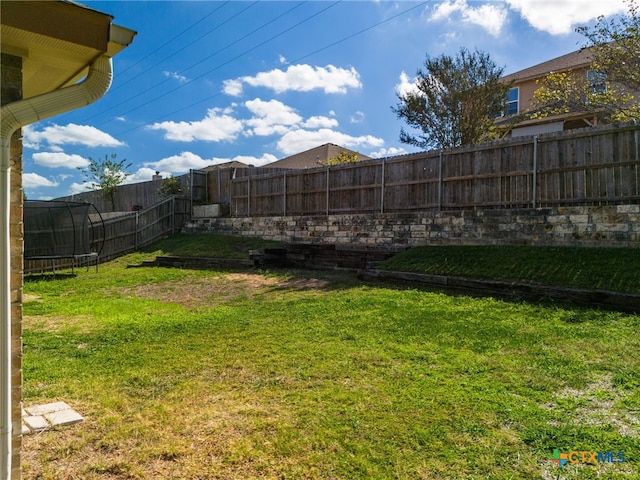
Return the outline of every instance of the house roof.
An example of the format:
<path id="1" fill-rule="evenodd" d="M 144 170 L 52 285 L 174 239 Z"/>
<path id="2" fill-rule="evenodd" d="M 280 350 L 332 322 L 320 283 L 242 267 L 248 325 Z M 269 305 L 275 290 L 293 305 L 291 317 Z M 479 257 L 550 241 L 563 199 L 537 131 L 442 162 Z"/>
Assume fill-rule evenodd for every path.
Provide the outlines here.
<path id="1" fill-rule="evenodd" d="M 237 168 L 249 168 L 249 165 L 242 162 L 236 161 L 231 161 L 223 163 L 208 166 L 202 169 L 202 171 L 211 171 L 220 169 Z"/>
<path id="2" fill-rule="evenodd" d="M 589 49 L 582 49 L 550 60 L 507 75 L 502 78 L 506 81 L 515 81 L 516 83 L 538 78 L 546 75 L 552 72 L 560 72 L 580 68 L 588 67 L 592 59 L 591 53 Z"/>
<path id="3" fill-rule="evenodd" d="M 23 98 L 28 98 L 76 83 L 86 75 L 88 65 L 103 54 L 112 57 L 131 43 L 137 32 L 112 24 L 113 17 L 68 0 L 44 0 L 42 1 L 0 1 L 0 17 L 2 25 L 1 49 L 4 53 L 22 58 Z"/>
<path id="4" fill-rule="evenodd" d="M 325 162 L 329 160 L 337 157 L 344 151 L 351 155 L 358 154 L 358 160 L 368 160 L 370 157 L 331 143 L 328 143 L 265 165 L 265 167 L 272 168 L 282 168 L 299 169 L 316 168 L 320 166 Z"/>

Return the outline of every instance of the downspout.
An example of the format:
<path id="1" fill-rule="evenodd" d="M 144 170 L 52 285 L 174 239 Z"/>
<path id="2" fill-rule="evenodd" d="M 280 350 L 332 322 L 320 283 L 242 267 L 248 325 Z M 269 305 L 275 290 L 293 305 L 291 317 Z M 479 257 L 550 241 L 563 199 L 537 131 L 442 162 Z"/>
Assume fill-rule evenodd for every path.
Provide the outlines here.
<path id="1" fill-rule="evenodd" d="M 11 315 L 10 216 L 10 168 L 11 164 L 10 151 L 11 137 L 20 128 L 35 122 L 91 104 L 103 96 L 110 87 L 112 78 L 112 66 L 111 59 L 103 55 L 98 58 L 90 65 L 87 77 L 80 83 L 30 98 L 12 102 L 1 107 L 0 132 L 1 147 L 0 158 L 0 318 L 0 456 L 0 480 L 8 480 L 11 475 L 12 439 L 11 376 Z"/>

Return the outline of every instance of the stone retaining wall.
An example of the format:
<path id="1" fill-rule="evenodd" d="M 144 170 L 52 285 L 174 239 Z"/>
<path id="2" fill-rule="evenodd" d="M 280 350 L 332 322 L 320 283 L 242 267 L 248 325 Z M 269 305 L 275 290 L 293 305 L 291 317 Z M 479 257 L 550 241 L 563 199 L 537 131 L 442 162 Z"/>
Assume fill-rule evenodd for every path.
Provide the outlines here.
<path id="1" fill-rule="evenodd" d="M 254 237 L 287 242 L 345 244 L 382 247 L 387 246 L 515 244 L 568 246 L 640 247 L 640 205 L 618 205 L 614 206 L 590 206 L 526 209 L 503 209 L 468 211 L 360 214 L 317 216 L 297 216 L 230 218 L 201 218 L 185 225 L 184 232 L 206 232 Z"/>

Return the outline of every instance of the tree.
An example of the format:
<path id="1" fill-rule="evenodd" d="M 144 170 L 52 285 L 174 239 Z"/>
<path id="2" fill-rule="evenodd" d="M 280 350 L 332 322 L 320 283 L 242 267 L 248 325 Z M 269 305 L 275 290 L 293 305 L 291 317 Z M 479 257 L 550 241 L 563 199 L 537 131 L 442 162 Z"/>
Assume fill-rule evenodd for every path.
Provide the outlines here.
<path id="1" fill-rule="evenodd" d="M 586 37 L 588 41 L 584 48 L 590 48 L 594 59 L 592 67 L 596 70 L 606 73 L 609 80 L 625 87 L 630 90 L 640 91 L 640 12 L 635 0 L 627 0 L 628 8 L 628 14 L 613 18 L 609 20 L 602 16 L 598 17 L 596 25 L 592 28 L 584 26 L 578 27 L 576 31 Z"/>
<path id="2" fill-rule="evenodd" d="M 173 176 L 163 180 L 160 187 L 157 191 L 163 196 L 168 197 L 182 193 L 182 180 L 178 177 Z"/>
<path id="3" fill-rule="evenodd" d="M 89 184 L 88 188 L 95 190 L 101 190 L 103 196 L 107 197 L 111 202 L 113 210 L 115 210 L 115 193 L 119 185 L 123 183 L 130 174 L 126 170 L 131 167 L 131 163 L 126 163 L 127 159 L 116 161 L 117 155 L 112 153 L 110 156 L 105 155 L 104 160 L 89 158 L 89 166 L 80 169 L 87 180 Z"/>
<path id="4" fill-rule="evenodd" d="M 628 0 L 628 14 L 608 19 L 601 15 L 593 27 L 582 26 L 575 30 L 588 40 L 582 48 L 587 50 L 592 58 L 587 74 L 579 75 L 562 72 L 553 72 L 542 80 L 539 87 L 534 94 L 534 108 L 531 117 L 540 118 L 551 115 L 572 112 L 586 112 L 607 123 L 627 121 L 640 118 L 640 105 L 636 97 L 640 91 L 640 13 L 635 0 Z"/>
<path id="5" fill-rule="evenodd" d="M 504 69 L 496 65 L 487 54 L 476 50 L 472 53 L 463 47 L 455 58 L 445 55 L 434 58 L 427 57 L 423 68 L 417 71 L 416 89 L 407 93 L 398 95 L 399 102 L 393 111 L 410 126 L 422 132 L 415 135 L 408 133 L 402 128 L 400 135 L 401 142 L 424 148 L 445 148 L 481 142 L 495 137 L 494 118 L 502 114 L 504 110 L 506 96 L 511 84 L 501 80 Z"/>
<path id="6" fill-rule="evenodd" d="M 319 163 L 326 166 L 342 164 L 347 163 L 354 163 L 358 161 L 358 153 L 354 152 L 350 154 L 350 153 L 345 150 L 342 150 L 337 157 L 332 158 L 327 160 L 321 161 Z"/>

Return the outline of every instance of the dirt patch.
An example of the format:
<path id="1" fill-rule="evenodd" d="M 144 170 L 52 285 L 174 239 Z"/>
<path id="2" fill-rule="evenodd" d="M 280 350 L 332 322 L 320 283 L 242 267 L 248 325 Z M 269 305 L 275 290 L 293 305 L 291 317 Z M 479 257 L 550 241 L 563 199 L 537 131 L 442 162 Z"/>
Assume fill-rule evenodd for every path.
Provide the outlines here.
<path id="1" fill-rule="evenodd" d="M 282 289 L 308 290 L 325 288 L 331 282 L 317 278 L 278 278 L 255 273 L 230 273 L 221 275 L 202 277 L 192 277 L 187 280 L 152 283 L 129 288 L 111 289 L 106 292 L 111 295 L 133 296 L 166 302 L 179 304 L 190 307 L 221 304 L 239 297 L 251 297 L 277 288 Z"/>
<path id="2" fill-rule="evenodd" d="M 68 316 L 57 316 L 35 315 L 23 315 L 23 329 L 53 332 L 57 332 L 73 328 L 76 333 L 84 334 L 89 333 L 96 327 L 94 318 L 88 315 Z"/>
<path id="3" fill-rule="evenodd" d="M 553 402 L 543 405 L 548 410 L 561 412 L 563 418 L 562 422 L 566 422 L 576 425 L 612 426 L 621 436 L 636 436 L 640 431 L 640 424 L 637 416 L 620 406 L 620 401 L 626 397 L 628 393 L 614 386 L 609 376 L 603 376 L 590 383 L 581 389 L 566 388 L 557 394 Z M 558 480 L 560 471 L 563 479 L 578 479 L 583 477 L 583 472 L 586 467 L 598 477 L 614 470 L 622 478 L 635 478 L 636 468 L 629 462 L 619 464 L 601 463 L 587 466 L 583 464 L 572 465 L 568 464 L 559 469 L 550 460 L 544 462 L 542 480 Z M 557 426 L 559 422 L 551 422 L 552 426 Z"/>
<path id="4" fill-rule="evenodd" d="M 640 434 L 640 422 L 637 416 L 617 406 L 622 399 L 626 396 L 625 392 L 614 387 L 609 377 L 605 376 L 587 385 L 583 389 L 566 388 L 556 396 L 557 401 L 543 406 L 550 410 L 561 410 L 566 419 L 577 425 L 611 425 L 621 436 L 634 436 Z"/>

